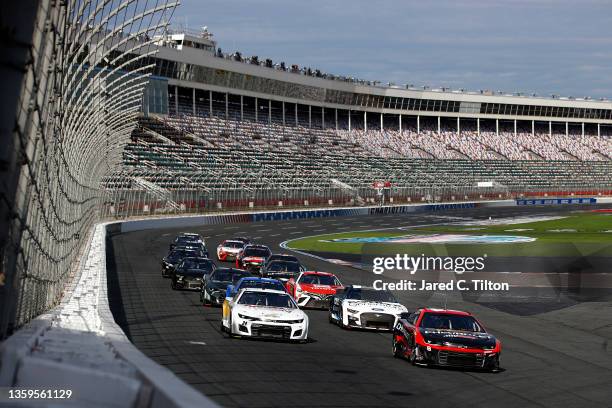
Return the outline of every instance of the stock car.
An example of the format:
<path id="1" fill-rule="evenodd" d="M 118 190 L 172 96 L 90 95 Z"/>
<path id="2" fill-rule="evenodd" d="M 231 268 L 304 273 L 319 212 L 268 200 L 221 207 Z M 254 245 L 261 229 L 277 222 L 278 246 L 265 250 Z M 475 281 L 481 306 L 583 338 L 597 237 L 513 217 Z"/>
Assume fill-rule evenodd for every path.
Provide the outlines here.
<path id="1" fill-rule="evenodd" d="M 378 290 L 372 287 L 365 287 L 356 285 L 352 285 L 337 291 L 330 301 L 329 318 L 329 323 L 335 323 L 344 328 L 357 328 L 379 330 L 393 330 L 402 313 L 407 312 L 406 307 L 399 303 L 392 293 L 387 290 Z"/>
<path id="2" fill-rule="evenodd" d="M 294 255 L 282 254 L 273 254 L 268 257 L 264 266 L 274 261 L 284 261 L 300 263 L 300 262 L 297 257 L 293 256 Z"/>
<path id="3" fill-rule="evenodd" d="M 254 277 L 246 277 L 242 278 L 234 285 L 228 285 L 226 292 L 225 299 L 223 303 L 222 318 L 226 318 L 229 313 L 229 304 L 236 295 L 242 290 L 248 288 L 257 288 L 277 290 L 285 290 L 285 288 L 281 282 L 275 279 L 270 279 L 252 276 Z"/>
<path id="4" fill-rule="evenodd" d="M 267 246 L 263 245 L 254 245 L 250 244 L 245 246 L 239 253 L 236 258 L 236 268 L 248 270 L 259 270 L 264 263 L 271 254 L 270 250 Z"/>
<path id="5" fill-rule="evenodd" d="M 228 261 L 235 260 L 240 251 L 244 248 L 245 244 L 243 241 L 237 239 L 235 240 L 224 240 L 217 248 L 217 257 L 219 261 Z"/>
<path id="6" fill-rule="evenodd" d="M 407 358 L 414 365 L 434 365 L 489 370 L 495 372 L 499 370 L 499 362 L 501 350 L 501 342 L 488 332 L 480 322 L 468 312 L 442 309 L 423 308 L 411 313 L 404 313 L 394 328 L 392 344 L 393 356 L 400 358 Z"/>
<path id="7" fill-rule="evenodd" d="M 211 305 L 216 305 L 221 306 L 224 301 L 227 288 L 230 284 L 234 284 L 244 277 L 253 276 L 247 271 L 234 268 L 217 268 L 210 274 L 204 276 L 200 296 L 200 301 L 204 306 Z"/>
<path id="8" fill-rule="evenodd" d="M 276 339 L 305 342 L 308 336 L 309 318 L 297 305 L 291 296 L 284 290 L 276 290 L 257 288 L 247 288 L 242 290 L 229 302 L 227 315 L 222 319 L 221 326 L 222 331 L 226 332 L 233 336 Z"/>
<path id="9" fill-rule="evenodd" d="M 176 247 L 175 249 L 171 250 L 167 256 L 162 259 L 161 264 L 161 269 L 162 277 L 172 277 L 174 274 L 176 266 L 186 257 L 207 257 L 205 253 L 200 250 L 191 249 Z"/>
<path id="10" fill-rule="evenodd" d="M 203 282 L 204 275 L 210 274 L 216 267 L 213 261 L 207 258 L 199 257 L 187 257 L 182 260 L 175 269 L 171 282 L 171 287 L 173 290 L 182 289 L 201 290 Z"/>
<path id="11" fill-rule="evenodd" d="M 330 305 L 330 300 L 337 292 L 343 288 L 342 284 L 334 274 L 325 272 L 310 271 L 306 271 L 300 273 L 296 279 L 291 278 L 285 285 L 287 290 L 293 297 L 298 305 L 303 308 L 315 308 L 328 309 Z"/>
<path id="12" fill-rule="evenodd" d="M 178 247 L 182 246 L 186 246 L 188 244 L 204 243 L 204 241 L 199 234 L 182 232 L 177 235 L 173 241 L 169 244 L 169 250 L 171 250 L 178 246 Z"/>
<path id="13" fill-rule="evenodd" d="M 291 261 L 283 260 L 275 260 L 265 264 L 259 272 L 262 277 L 277 279 L 285 282 L 291 279 L 295 279 L 304 269 L 300 263 Z"/>

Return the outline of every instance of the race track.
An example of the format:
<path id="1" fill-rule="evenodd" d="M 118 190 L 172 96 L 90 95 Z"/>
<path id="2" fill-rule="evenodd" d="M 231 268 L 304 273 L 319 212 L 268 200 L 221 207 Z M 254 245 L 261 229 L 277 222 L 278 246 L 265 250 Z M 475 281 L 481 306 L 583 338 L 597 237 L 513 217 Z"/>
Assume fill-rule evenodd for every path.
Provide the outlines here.
<path id="1" fill-rule="evenodd" d="M 290 344 L 268 341 L 229 339 L 219 331 L 221 309 L 201 307 L 197 292 L 171 291 L 170 280 L 161 278 L 160 259 L 166 254 L 169 241 L 184 228 L 116 234 L 107 241 L 107 261 L 110 303 L 115 319 L 135 345 L 150 358 L 173 371 L 181 378 L 222 405 L 230 407 L 286 407 L 290 406 L 371 407 L 445 406 L 493 407 L 612 407 L 612 302 L 605 298 L 582 303 L 562 296 L 546 299 L 539 309 L 526 314 L 512 308 L 498 308 L 481 301 L 472 303 L 458 295 L 447 297 L 448 307 L 471 311 L 504 343 L 500 362 L 504 370 L 496 374 L 448 369 L 412 367 L 409 363 L 391 357 L 391 334 L 347 330 L 328 324 L 326 311 L 307 311 L 310 317 L 310 343 Z M 222 239 L 237 235 L 246 235 L 278 252 L 280 243 L 297 237 L 336 232 L 444 222 L 439 216 L 486 218 L 552 212 L 551 208 L 513 208 L 459 210 L 422 214 L 314 219 L 246 224 L 201 226 L 189 230 L 205 236 L 211 255 Z M 344 284 L 372 281 L 372 273 L 299 255 L 302 262 L 310 269 L 335 272 Z M 421 306 L 442 306 L 442 295 L 396 292 L 397 297 L 411 310 Z M 536 301 L 527 307 L 540 307 Z"/>

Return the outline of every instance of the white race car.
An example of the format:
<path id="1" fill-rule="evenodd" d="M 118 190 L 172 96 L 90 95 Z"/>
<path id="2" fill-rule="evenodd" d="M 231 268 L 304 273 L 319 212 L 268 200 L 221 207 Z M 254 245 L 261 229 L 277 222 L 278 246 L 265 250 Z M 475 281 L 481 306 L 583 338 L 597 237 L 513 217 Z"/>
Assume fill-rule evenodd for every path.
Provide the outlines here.
<path id="1" fill-rule="evenodd" d="M 217 250 L 217 257 L 219 261 L 231 261 L 235 260 L 238 253 L 242 250 L 245 245 L 244 242 L 236 240 L 225 240 L 220 244 L 218 245 Z"/>
<path id="2" fill-rule="evenodd" d="M 247 288 L 242 290 L 228 302 L 229 313 L 225 313 L 221 323 L 221 330 L 233 336 L 279 339 L 304 342 L 307 340 L 309 323 L 308 317 L 297 305 L 293 299 L 286 291 L 256 288 Z"/>
<path id="3" fill-rule="evenodd" d="M 371 287 L 365 287 L 353 285 L 338 291 L 331 300 L 329 312 L 329 319 L 330 323 L 335 323 L 345 328 L 353 327 L 358 328 L 380 330 L 393 330 L 401 314 L 407 311 L 406 307 L 400 304 L 390 291 L 384 290 L 378 290 Z"/>

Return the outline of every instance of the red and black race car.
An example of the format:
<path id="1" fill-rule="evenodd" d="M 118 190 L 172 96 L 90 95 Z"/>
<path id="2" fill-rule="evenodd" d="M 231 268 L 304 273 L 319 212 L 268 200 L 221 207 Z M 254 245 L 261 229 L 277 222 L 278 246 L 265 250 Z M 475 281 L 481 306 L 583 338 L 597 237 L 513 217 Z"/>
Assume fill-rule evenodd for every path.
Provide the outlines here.
<path id="1" fill-rule="evenodd" d="M 286 283 L 287 291 L 293 296 L 298 306 L 310 308 L 320 308 L 325 309 L 329 308 L 331 298 L 335 295 L 338 290 L 343 288 L 342 284 L 334 274 L 325 272 L 306 271 L 299 274 L 296 280 L 292 278 Z"/>
<path id="2" fill-rule="evenodd" d="M 400 358 L 408 358 L 413 365 L 434 365 L 499 371 L 499 361 L 501 350 L 501 343 L 494 336 L 487 332 L 480 322 L 468 312 L 440 309 L 422 308 L 413 313 L 403 313 L 394 329 L 392 344 L 394 356 Z"/>

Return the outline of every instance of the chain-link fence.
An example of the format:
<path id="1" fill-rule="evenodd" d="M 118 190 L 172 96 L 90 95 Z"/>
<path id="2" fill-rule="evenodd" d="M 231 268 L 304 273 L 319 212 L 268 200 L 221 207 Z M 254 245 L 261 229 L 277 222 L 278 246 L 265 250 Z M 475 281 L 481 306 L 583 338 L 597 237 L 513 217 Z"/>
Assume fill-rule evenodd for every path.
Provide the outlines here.
<path id="1" fill-rule="evenodd" d="M 2 129 L 0 149 L 0 213 L 2 225 L 0 232 L 0 339 L 13 330 L 58 303 L 92 223 L 100 216 L 97 210 L 101 202 L 100 181 L 121 164 L 121 154 L 133 128 L 150 68 L 143 62 L 152 49 L 153 36 L 165 27 L 176 4 L 167 0 L 126 0 L 109 2 L 95 0 L 37 1 L 28 0 L 19 2 L 3 2 L 0 6 L 0 28 L 3 53 L 0 74 L 7 91 L 2 96 Z"/>

